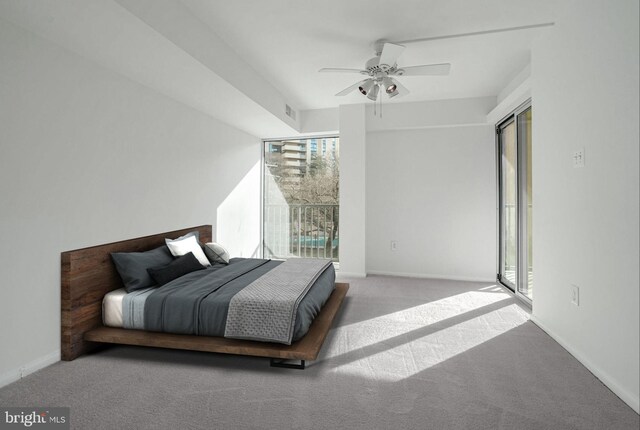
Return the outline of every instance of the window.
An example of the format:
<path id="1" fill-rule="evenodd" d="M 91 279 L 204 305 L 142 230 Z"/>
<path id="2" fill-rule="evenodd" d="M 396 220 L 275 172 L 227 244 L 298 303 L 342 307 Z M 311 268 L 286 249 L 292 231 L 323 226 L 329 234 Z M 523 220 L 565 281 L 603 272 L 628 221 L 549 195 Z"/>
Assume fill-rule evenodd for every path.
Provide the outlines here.
<path id="1" fill-rule="evenodd" d="M 263 171 L 263 257 L 268 258 L 328 258 L 339 262 L 339 137 L 326 138 L 292 139 L 264 142 Z"/>

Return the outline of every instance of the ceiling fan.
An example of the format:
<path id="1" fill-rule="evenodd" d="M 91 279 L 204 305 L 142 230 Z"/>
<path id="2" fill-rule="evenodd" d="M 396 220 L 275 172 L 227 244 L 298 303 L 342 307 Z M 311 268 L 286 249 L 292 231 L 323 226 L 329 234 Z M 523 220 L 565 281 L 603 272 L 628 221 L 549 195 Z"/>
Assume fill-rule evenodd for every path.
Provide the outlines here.
<path id="1" fill-rule="evenodd" d="M 376 101 L 381 90 L 390 98 L 410 92 L 394 78 L 401 76 L 433 76 L 449 74 L 451 64 L 447 63 L 414 66 L 398 67 L 396 61 L 406 47 L 379 39 L 374 45 L 376 56 L 366 62 L 364 69 L 334 68 L 323 68 L 318 72 L 353 73 L 358 73 L 369 77 L 348 87 L 336 94 L 336 96 L 344 96 L 357 89 L 371 100 Z"/>

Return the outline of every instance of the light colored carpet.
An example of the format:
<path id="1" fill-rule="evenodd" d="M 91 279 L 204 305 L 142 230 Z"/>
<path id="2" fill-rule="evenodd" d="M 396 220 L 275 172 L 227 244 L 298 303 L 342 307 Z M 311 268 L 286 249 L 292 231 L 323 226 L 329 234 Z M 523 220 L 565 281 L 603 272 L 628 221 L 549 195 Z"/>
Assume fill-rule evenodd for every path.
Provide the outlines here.
<path id="1" fill-rule="evenodd" d="M 270 368 L 266 359 L 180 351 L 118 346 L 68 362 L 57 363 L 0 390 L 0 404 L 8 406 L 70 406 L 72 427 L 80 429 L 296 429 L 639 429 L 639 417 L 558 344 L 528 320 L 528 310 L 504 290 L 488 284 L 375 276 L 351 281 L 351 290 L 318 359 L 304 371 Z"/>

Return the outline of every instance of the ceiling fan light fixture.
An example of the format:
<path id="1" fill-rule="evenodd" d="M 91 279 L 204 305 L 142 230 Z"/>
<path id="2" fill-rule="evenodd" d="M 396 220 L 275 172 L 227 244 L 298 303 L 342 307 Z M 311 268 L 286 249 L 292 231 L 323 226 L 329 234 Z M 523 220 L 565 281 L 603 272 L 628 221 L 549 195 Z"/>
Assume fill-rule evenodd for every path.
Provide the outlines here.
<path id="1" fill-rule="evenodd" d="M 376 101 L 379 90 L 379 88 L 380 88 L 378 84 L 375 84 L 370 90 L 367 95 L 367 99 L 368 98 L 373 101 Z"/>
<path id="2" fill-rule="evenodd" d="M 357 89 L 362 94 L 372 101 L 377 101 L 379 94 L 386 94 L 389 98 L 406 95 L 410 92 L 396 78 L 402 76 L 444 76 L 450 74 L 451 63 L 443 63 L 409 66 L 402 68 L 398 67 L 397 60 L 405 48 L 401 45 L 388 42 L 384 40 L 379 40 L 374 43 L 376 56 L 368 60 L 363 69 L 343 68 L 329 68 L 319 69 L 322 72 L 357 73 L 367 76 L 366 77 L 337 93 L 336 96 L 344 96 L 353 92 Z"/>
<path id="3" fill-rule="evenodd" d="M 390 78 L 386 77 L 382 79 L 384 87 L 386 93 L 390 95 L 391 94 L 395 92 L 397 92 L 397 86 L 394 81 Z"/>
<path id="4" fill-rule="evenodd" d="M 394 89 L 395 90 L 391 92 L 387 92 L 389 98 L 392 98 L 400 94 L 399 93 L 398 88 Z"/>
<path id="5" fill-rule="evenodd" d="M 361 85 L 358 88 L 361 93 L 366 96 L 374 85 L 374 81 L 372 79 L 368 79 Z"/>

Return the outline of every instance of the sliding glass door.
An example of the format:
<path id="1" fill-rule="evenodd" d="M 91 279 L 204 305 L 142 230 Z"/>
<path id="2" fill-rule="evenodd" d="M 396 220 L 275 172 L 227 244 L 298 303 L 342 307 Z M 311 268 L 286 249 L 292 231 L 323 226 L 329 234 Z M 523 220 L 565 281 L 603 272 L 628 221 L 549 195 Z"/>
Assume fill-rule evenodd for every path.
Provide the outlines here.
<path id="1" fill-rule="evenodd" d="M 517 213 L 516 209 L 517 197 L 517 145 L 515 120 L 511 119 L 501 124 L 498 129 L 498 139 L 500 166 L 500 241 L 500 261 L 498 274 L 502 283 L 516 291 L 517 265 Z"/>
<path id="2" fill-rule="evenodd" d="M 518 292 L 530 300 L 533 300 L 533 296 L 532 225 L 532 118 L 532 111 L 530 106 L 525 109 L 516 115 L 517 121 L 519 160 L 518 159 L 520 173 L 519 180 L 520 184 L 519 213 L 519 238 L 520 242 L 519 247 L 519 267 L 521 267 L 521 275 L 518 285 Z"/>
<path id="3" fill-rule="evenodd" d="M 499 248 L 498 280 L 527 301 L 533 301 L 532 230 L 532 172 L 531 159 L 532 137 L 532 107 L 528 104 L 521 107 L 502 121 L 497 127 L 498 192 Z"/>

